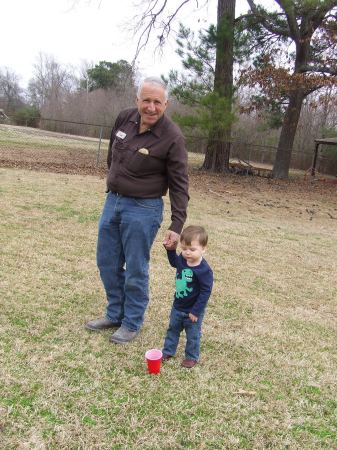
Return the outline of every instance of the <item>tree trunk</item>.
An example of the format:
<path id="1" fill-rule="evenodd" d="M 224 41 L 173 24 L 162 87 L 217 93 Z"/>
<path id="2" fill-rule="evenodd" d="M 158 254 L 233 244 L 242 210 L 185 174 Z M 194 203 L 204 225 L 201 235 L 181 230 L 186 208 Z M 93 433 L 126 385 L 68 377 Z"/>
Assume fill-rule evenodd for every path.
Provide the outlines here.
<path id="1" fill-rule="evenodd" d="M 273 171 L 273 177 L 279 179 L 284 179 L 288 178 L 289 171 L 294 140 L 302 106 L 303 101 L 306 95 L 302 89 L 299 89 L 291 94 L 289 98 L 289 103 L 285 115 L 282 127 L 277 150 Z"/>
<path id="2" fill-rule="evenodd" d="M 234 30 L 235 8 L 235 0 L 218 0 L 217 11 L 217 31 L 216 58 L 214 82 L 214 91 L 219 97 L 228 99 L 225 112 L 230 116 L 231 114 L 231 109 L 233 90 L 233 50 Z M 228 121 L 229 125 L 219 124 L 215 117 L 214 125 L 209 134 L 205 157 L 202 169 L 217 172 L 225 172 L 229 170 L 230 143 L 231 131 L 231 121 Z"/>
<path id="3" fill-rule="evenodd" d="M 203 164 L 202 169 L 207 170 L 214 172 L 224 172 L 228 171 L 229 167 L 230 143 L 230 129 L 226 131 L 214 129 L 210 131 L 207 145 L 206 149 L 205 158 Z"/>
<path id="4" fill-rule="evenodd" d="M 309 94 L 309 91 L 305 91 L 305 88 L 299 88 L 289 93 L 289 101 L 282 127 L 277 150 L 276 157 L 273 169 L 273 177 L 280 179 L 288 178 L 289 171 L 294 141 L 304 98 Z M 310 59 L 311 47 L 311 39 L 314 29 L 310 20 L 308 20 L 308 11 L 302 16 L 300 26 L 296 22 L 294 12 L 289 6 L 288 2 L 276 2 L 281 4 L 281 8 L 287 13 L 287 18 L 292 38 L 296 46 L 296 51 L 294 71 L 294 75 L 302 73 L 302 68 L 308 65 Z"/>

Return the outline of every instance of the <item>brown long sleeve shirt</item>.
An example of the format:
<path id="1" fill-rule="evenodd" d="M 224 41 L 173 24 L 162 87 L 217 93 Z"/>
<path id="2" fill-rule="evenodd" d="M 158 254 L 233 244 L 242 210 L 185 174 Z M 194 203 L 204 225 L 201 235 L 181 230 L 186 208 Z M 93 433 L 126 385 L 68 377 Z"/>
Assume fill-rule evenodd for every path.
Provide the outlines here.
<path id="1" fill-rule="evenodd" d="M 188 192 L 188 179 L 187 154 L 184 138 L 179 128 L 164 114 L 152 128 L 143 133 L 139 133 L 140 116 L 136 107 L 122 111 L 117 118 L 110 139 L 107 162 L 109 170 L 107 178 L 107 190 L 127 196 L 141 198 L 151 198 L 164 196 L 169 189 L 171 208 L 171 221 L 170 230 L 180 233 L 185 222 L 189 197 Z"/>

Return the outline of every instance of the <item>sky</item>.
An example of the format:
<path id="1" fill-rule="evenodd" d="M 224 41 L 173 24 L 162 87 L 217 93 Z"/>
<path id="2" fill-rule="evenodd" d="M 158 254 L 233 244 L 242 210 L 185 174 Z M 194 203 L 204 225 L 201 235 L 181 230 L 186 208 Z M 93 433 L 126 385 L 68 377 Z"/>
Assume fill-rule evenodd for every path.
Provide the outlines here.
<path id="1" fill-rule="evenodd" d="M 141 0 L 0 0 L 2 42 L 0 48 L 0 69 L 8 68 L 20 77 L 20 86 L 26 87 L 29 79 L 33 77 L 33 68 L 37 61 L 40 52 L 54 57 L 57 62 L 66 66 L 80 67 L 84 61 L 95 64 L 102 60 L 114 62 L 124 59 L 131 63 L 135 53 L 137 44 L 137 38 L 133 36 L 132 30 L 133 17 L 142 10 L 134 4 L 140 4 Z M 154 42 L 150 43 L 141 53 L 137 61 L 138 70 L 142 76 L 167 74 L 171 68 L 178 68 L 180 62 L 179 58 L 175 53 L 175 42 L 173 34 L 171 41 L 166 45 L 162 57 L 155 49 Z M 182 9 L 179 18 L 185 25 L 197 29 L 210 23 L 214 23 L 216 19 L 216 0 L 208 0 L 207 6 L 200 11 L 195 11 L 196 2 L 192 1 Z M 170 7 L 174 7 L 178 0 L 169 0 Z M 204 0 L 199 0 L 199 5 L 204 2 Z"/>
<path id="2" fill-rule="evenodd" d="M 137 40 L 132 31 L 135 16 L 143 11 L 147 0 L 0 0 L 1 24 L 0 69 L 7 68 L 19 76 L 20 86 L 25 88 L 34 74 L 34 66 L 37 62 L 39 53 L 51 56 L 62 66 L 79 68 L 86 63 L 97 64 L 103 60 L 114 62 L 124 59 L 131 63 L 134 57 L 137 45 Z M 171 38 L 164 48 L 162 55 L 156 50 L 155 35 L 137 60 L 137 67 L 141 77 L 146 76 L 167 74 L 173 68 L 178 70 L 182 68 L 179 57 L 175 52 L 176 46 L 174 33 L 171 33 Z M 174 26 L 177 31 L 179 21 L 196 31 L 216 22 L 216 12 L 217 0 L 191 0 L 179 11 L 179 19 Z M 248 7 L 246 0 L 236 0 L 236 15 L 244 13 Z M 169 0 L 168 4 L 172 11 L 183 0 Z M 275 4 L 275 0 L 260 0 L 256 2 L 265 5 Z"/>

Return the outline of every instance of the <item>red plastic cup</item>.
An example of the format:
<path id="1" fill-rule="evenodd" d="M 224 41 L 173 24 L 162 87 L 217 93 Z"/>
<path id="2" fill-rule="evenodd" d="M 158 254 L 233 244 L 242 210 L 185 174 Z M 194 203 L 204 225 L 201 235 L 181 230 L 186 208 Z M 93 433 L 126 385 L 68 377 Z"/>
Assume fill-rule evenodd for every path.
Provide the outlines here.
<path id="1" fill-rule="evenodd" d="M 161 364 L 162 354 L 161 350 L 155 349 L 150 349 L 152 350 L 148 350 L 145 354 L 145 357 L 147 362 L 148 372 L 151 374 L 159 374 L 160 372 L 160 368 Z"/>

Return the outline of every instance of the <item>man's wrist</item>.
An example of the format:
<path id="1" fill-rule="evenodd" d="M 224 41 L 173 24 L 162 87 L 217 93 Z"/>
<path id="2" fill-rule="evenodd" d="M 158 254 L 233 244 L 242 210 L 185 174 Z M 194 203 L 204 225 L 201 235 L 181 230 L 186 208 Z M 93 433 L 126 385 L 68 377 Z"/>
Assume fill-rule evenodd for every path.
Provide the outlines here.
<path id="1" fill-rule="evenodd" d="M 172 231 L 180 235 L 184 225 L 179 222 L 172 222 L 168 229 L 168 231 Z"/>

